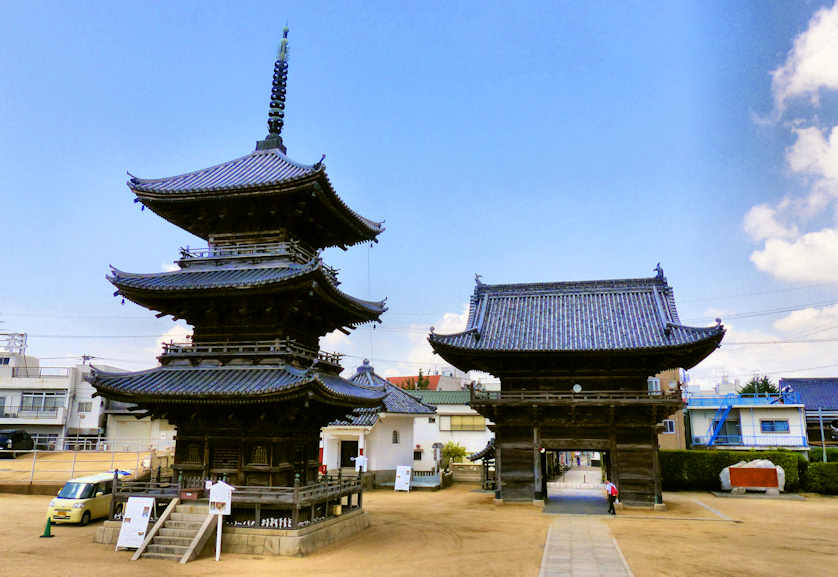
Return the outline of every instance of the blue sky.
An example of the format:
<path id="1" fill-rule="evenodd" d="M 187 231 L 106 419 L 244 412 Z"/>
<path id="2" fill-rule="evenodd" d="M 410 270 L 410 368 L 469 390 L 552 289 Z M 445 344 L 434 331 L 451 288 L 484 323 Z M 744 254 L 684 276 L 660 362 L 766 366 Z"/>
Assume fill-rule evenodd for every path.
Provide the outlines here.
<path id="1" fill-rule="evenodd" d="M 369 354 L 383 374 L 409 373 L 438 362 L 423 341 L 428 327 L 457 330 L 477 271 L 489 283 L 649 276 L 659 260 L 675 289 L 682 320 L 703 326 L 722 316 L 730 343 L 820 339 L 826 342 L 726 346 L 692 372 L 700 382 L 711 382 L 724 372 L 745 381 L 754 370 L 780 376 L 834 374 L 838 318 L 838 244 L 833 200 L 838 176 L 838 135 L 833 150 L 830 129 L 838 123 L 838 79 L 830 70 L 838 57 L 838 10 L 830 2 L 773 3 L 753 2 L 563 3 L 228 3 L 5 3 L 0 29 L 0 170 L 4 176 L 2 222 L 6 248 L 0 292 L 0 329 L 29 332 L 31 354 L 62 365 L 85 352 L 103 357 L 103 362 L 134 369 L 151 366 L 162 334 L 176 334 L 171 321 L 115 298 L 104 277 L 108 264 L 133 272 L 157 272 L 176 257 L 178 247 L 202 242 L 133 203 L 125 173 L 162 178 L 247 154 L 264 134 L 273 60 L 285 21 L 291 27 L 288 105 L 284 136 L 291 158 L 312 164 L 325 152 L 329 176 L 343 199 L 362 215 L 387 222 L 378 246 L 328 251 L 326 261 L 341 269 L 342 289 L 361 297 L 388 298 L 390 309 L 373 335 L 364 327 L 349 337 L 329 336 L 323 346 L 347 353 L 348 369 Z"/>

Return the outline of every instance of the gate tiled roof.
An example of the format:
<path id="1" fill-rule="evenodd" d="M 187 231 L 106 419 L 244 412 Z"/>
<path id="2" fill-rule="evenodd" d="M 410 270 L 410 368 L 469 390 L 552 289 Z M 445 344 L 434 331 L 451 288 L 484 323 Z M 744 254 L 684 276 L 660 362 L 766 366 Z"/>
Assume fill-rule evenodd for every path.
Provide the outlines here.
<path id="1" fill-rule="evenodd" d="M 722 336 L 725 330 L 720 323 L 711 327 L 691 327 L 680 324 L 672 290 L 663 275 L 650 278 L 573 282 L 487 285 L 478 283 L 472 298 L 466 330 L 460 333 L 445 335 L 431 333 L 429 341 L 455 348 L 488 351 L 590 351 L 664 348 L 690 344 Z"/>

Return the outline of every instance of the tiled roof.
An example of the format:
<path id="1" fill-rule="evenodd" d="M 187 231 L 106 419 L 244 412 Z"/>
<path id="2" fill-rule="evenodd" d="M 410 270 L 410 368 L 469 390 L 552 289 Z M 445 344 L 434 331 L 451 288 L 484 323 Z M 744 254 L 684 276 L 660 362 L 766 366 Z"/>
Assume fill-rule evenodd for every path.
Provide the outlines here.
<path id="1" fill-rule="evenodd" d="M 325 271 L 319 258 L 304 264 L 292 263 L 279 267 L 220 267 L 216 269 L 206 270 L 187 268 L 175 271 L 144 274 L 128 273 L 111 267 L 112 274 L 106 278 L 118 288 L 119 292 L 135 290 L 161 292 L 235 288 L 240 289 L 271 286 L 279 286 L 292 280 L 308 275 L 315 276 L 319 281 L 319 286 L 327 287 L 339 297 L 352 303 L 377 315 L 387 310 L 384 301 L 369 301 L 358 299 L 339 290 L 332 279 L 331 275 Z"/>
<path id="2" fill-rule="evenodd" d="M 132 176 L 127 184 L 134 192 L 177 193 L 230 190 L 277 185 L 302 178 L 324 169 L 322 164 L 310 165 L 299 164 L 289 158 L 277 148 L 257 150 L 239 158 L 207 168 L 175 176 L 156 179 L 145 179 Z"/>
<path id="3" fill-rule="evenodd" d="M 112 275 L 107 279 L 118 287 L 151 290 L 190 290 L 214 288 L 239 288 L 279 283 L 311 272 L 317 267 L 292 263 L 287 266 L 260 268 L 221 268 L 214 270 L 193 270 L 188 268 L 174 271 L 145 274 L 128 273 L 111 267 Z"/>
<path id="4" fill-rule="evenodd" d="M 276 366 L 236 366 L 208 367 L 174 366 L 168 365 L 133 373 L 109 373 L 93 369 L 88 380 L 105 397 L 124 401 L 185 402 L 219 401 L 233 403 L 250 402 L 262 400 L 268 401 L 294 393 L 306 388 L 318 389 L 322 396 L 360 405 L 378 404 L 385 394 L 381 391 L 358 386 L 338 376 L 320 372 L 316 370 L 303 370 L 288 365 Z"/>
<path id="5" fill-rule="evenodd" d="M 412 388 L 418 380 L 418 375 L 414 376 L 398 376 L 388 377 L 388 381 L 402 388 Z M 428 390 L 436 390 L 440 381 L 441 375 L 423 375 L 423 379 L 427 380 L 428 384 Z"/>
<path id="6" fill-rule="evenodd" d="M 408 394 L 418 399 L 424 403 L 435 406 L 442 405 L 467 405 L 470 400 L 470 393 L 468 390 L 450 391 L 414 390 L 405 390 Z"/>
<path id="7" fill-rule="evenodd" d="M 289 158 L 278 148 L 269 148 L 255 151 L 242 157 L 207 168 L 175 176 L 156 179 L 145 179 L 132 176 L 126 184 L 145 205 L 157 201 L 192 199 L 206 197 L 217 197 L 220 193 L 230 197 L 239 194 L 251 195 L 257 192 L 266 191 L 270 194 L 284 187 L 302 186 L 303 181 L 317 184 L 317 196 L 326 204 L 329 210 L 340 214 L 358 227 L 359 238 L 352 243 L 373 239 L 384 230 L 383 224 L 366 218 L 352 210 L 335 192 L 321 162 L 311 165 L 299 164 Z"/>
<path id="8" fill-rule="evenodd" d="M 781 378 L 779 382 L 780 388 L 790 386 L 794 392 L 799 393 L 801 399 L 807 411 L 816 410 L 819 408 L 826 410 L 838 410 L 838 377 L 830 378 Z"/>
<path id="9" fill-rule="evenodd" d="M 595 351 L 674 347 L 722 337 L 725 330 L 721 325 L 701 328 L 680 325 L 672 290 L 662 275 L 650 278 L 574 282 L 492 285 L 478 284 L 472 297 L 467 326 L 464 332 L 450 335 L 430 334 L 430 343 L 460 349 L 491 351 Z"/>
<path id="10" fill-rule="evenodd" d="M 471 461 L 475 461 L 483 459 L 486 459 L 490 460 L 495 458 L 495 441 L 494 437 L 489 440 L 487 444 L 484 448 L 477 452 L 469 455 L 466 457 Z"/>
<path id="11" fill-rule="evenodd" d="M 436 412 L 435 408 L 423 403 L 375 373 L 369 361 L 365 359 L 363 364 L 357 368 L 356 373 L 349 379 L 353 384 L 370 389 L 386 392 L 387 396 L 383 400 L 381 406 L 374 408 L 358 408 L 345 418 L 330 423 L 330 425 L 347 426 L 373 426 L 378 418 L 378 413 L 411 414 L 421 415 L 426 414 L 432 414 Z"/>

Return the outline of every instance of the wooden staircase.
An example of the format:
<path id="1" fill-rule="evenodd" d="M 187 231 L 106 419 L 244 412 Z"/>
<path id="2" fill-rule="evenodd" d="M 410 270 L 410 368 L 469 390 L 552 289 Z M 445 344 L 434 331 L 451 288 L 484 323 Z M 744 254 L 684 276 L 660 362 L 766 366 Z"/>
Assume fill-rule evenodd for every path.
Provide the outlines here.
<path id="1" fill-rule="evenodd" d="M 214 533 L 216 526 L 216 518 L 208 514 L 208 506 L 206 502 L 177 503 L 171 510 L 167 509 L 168 515 L 164 514 L 149 534 L 144 545 L 134 554 L 133 561 L 140 558 L 165 559 L 185 563 L 195 558 L 203 548 L 209 538 Z"/>

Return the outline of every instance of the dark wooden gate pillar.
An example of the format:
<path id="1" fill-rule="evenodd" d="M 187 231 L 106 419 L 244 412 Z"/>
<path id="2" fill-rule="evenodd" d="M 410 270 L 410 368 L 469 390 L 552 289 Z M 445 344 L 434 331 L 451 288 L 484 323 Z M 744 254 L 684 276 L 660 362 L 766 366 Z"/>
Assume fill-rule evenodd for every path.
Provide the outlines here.
<path id="1" fill-rule="evenodd" d="M 540 451 L 541 447 L 541 436 L 540 428 L 537 424 L 533 426 L 533 434 L 532 449 L 533 475 L 534 479 L 533 484 L 533 500 L 542 500 L 546 498 L 542 491 L 542 478 L 541 455 Z"/>

